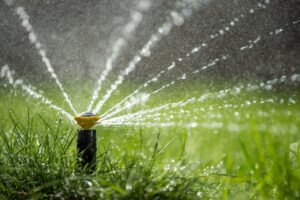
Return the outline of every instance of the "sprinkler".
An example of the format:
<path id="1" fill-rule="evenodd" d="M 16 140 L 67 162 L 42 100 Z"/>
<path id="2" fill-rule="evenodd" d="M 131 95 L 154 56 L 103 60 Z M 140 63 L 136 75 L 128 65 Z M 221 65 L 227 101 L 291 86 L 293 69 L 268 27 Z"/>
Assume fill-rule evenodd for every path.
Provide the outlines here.
<path id="1" fill-rule="evenodd" d="M 96 170 L 96 153 L 97 149 L 96 142 L 96 131 L 95 129 L 91 129 L 97 122 L 100 118 L 100 117 L 96 115 L 91 112 L 85 112 L 78 116 L 75 116 L 74 118 L 78 124 L 82 127 L 81 128 L 78 132 L 77 137 L 77 144 L 78 162 L 79 168 L 83 169 L 87 169 L 88 171 L 92 172 Z"/>

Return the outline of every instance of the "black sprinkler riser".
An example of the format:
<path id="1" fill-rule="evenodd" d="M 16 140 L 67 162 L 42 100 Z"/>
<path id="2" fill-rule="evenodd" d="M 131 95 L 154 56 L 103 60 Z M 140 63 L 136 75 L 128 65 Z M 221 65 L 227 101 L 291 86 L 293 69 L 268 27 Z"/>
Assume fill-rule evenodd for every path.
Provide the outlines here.
<path id="1" fill-rule="evenodd" d="M 96 130 L 80 130 L 78 131 L 77 140 L 77 147 L 78 161 L 79 169 L 86 169 L 91 172 L 94 172 L 96 169 L 96 154 L 97 150 L 96 141 Z"/>

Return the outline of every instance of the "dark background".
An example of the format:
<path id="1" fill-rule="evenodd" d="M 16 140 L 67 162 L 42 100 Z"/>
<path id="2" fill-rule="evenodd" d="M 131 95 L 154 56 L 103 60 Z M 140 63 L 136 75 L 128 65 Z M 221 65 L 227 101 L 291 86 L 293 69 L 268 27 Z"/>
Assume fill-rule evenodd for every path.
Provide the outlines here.
<path id="1" fill-rule="evenodd" d="M 119 35 L 121 28 L 128 22 L 130 14 L 137 6 L 139 0 L 37 0 L 28 0 L 24 1 L 15 1 L 15 6 L 23 6 L 30 17 L 30 21 L 49 57 L 55 70 L 62 82 L 73 82 L 83 80 L 95 81 L 100 74 L 111 51 L 111 46 Z M 242 23 L 236 26 L 228 33 L 209 43 L 209 47 L 189 59 L 182 62 L 178 68 L 170 73 L 166 78 L 173 78 L 185 72 L 190 72 L 204 65 L 223 54 L 231 54 L 231 58 L 200 75 L 192 78 L 219 76 L 230 79 L 245 77 L 268 78 L 280 74 L 288 74 L 300 72 L 300 25 L 287 26 L 285 32 L 273 37 L 267 37 L 268 33 L 300 19 L 300 0 L 271 0 L 269 7 L 261 10 L 250 17 L 245 18 Z M 209 38 L 210 34 L 215 33 L 236 16 L 246 13 L 260 1 L 248 0 L 209 0 L 182 26 L 176 27 L 153 49 L 151 57 L 142 59 L 135 71 L 129 75 L 127 81 L 140 82 L 147 80 L 165 67 L 170 65 L 173 60 L 184 55 L 193 48 Z M 20 24 L 21 22 L 13 11 L 13 7 L 8 6 L 1 0 L 0 5 L 0 66 L 7 64 L 16 71 L 16 76 L 35 81 L 51 81 L 45 67 L 33 45 L 28 41 L 28 34 Z M 115 68 L 109 78 L 112 82 L 120 70 L 125 68 L 130 60 L 164 21 L 170 10 L 175 9 L 174 0 L 152 0 L 150 9 L 145 14 L 142 22 L 129 41 L 129 45 L 123 49 L 122 54 L 115 63 Z M 254 40 L 258 35 L 262 36 L 263 41 L 259 43 L 257 47 L 244 54 L 239 51 L 240 47 L 247 44 L 247 40 Z"/>

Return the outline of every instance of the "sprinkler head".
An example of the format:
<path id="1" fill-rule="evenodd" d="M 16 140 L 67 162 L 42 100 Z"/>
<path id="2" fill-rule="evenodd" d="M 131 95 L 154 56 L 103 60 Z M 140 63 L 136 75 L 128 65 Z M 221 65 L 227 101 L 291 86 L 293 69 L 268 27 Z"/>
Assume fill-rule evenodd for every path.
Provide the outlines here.
<path id="1" fill-rule="evenodd" d="M 97 122 L 100 118 L 100 117 L 96 115 L 91 112 L 85 112 L 79 115 L 80 116 L 75 116 L 74 119 L 76 120 L 77 124 L 81 126 L 83 128 L 81 129 L 87 130 L 91 129 Z"/>

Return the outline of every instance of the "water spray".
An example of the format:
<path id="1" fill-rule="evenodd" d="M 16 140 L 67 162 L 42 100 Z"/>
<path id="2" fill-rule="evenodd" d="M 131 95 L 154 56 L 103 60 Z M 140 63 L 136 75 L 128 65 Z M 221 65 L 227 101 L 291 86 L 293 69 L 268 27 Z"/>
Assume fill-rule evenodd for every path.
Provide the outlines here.
<path id="1" fill-rule="evenodd" d="M 92 172 L 96 170 L 96 154 L 97 150 L 96 141 L 96 131 L 95 129 L 91 129 L 97 122 L 100 118 L 100 117 L 96 115 L 91 112 L 85 112 L 76 117 L 75 115 L 74 119 L 76 120 L 77 124 L 81 126 L 81 128 L 78 132 L 77 137 L 77 146 L 78 162 L 79 168 L 83 169 L 87 169 L 88 171 Z"/>

